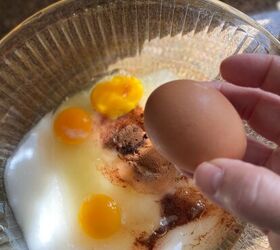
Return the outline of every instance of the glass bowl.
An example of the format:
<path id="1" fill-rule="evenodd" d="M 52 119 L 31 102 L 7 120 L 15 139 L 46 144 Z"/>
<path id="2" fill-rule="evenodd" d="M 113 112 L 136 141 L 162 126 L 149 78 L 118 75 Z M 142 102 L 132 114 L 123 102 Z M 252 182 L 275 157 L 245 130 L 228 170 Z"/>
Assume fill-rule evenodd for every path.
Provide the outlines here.
<path id="1" fill-rule="evenodd" d="M 57 3 L 39 12 L 25 21 L 0 41 L 0 165 L 1 175 L 0 200 L 1 224 L 0 249 L 27 249 L 20 231 L 9 208 L 5 194 L 3 174 L 7 160 L 13 153 L 18 144 L 26 133 L 40 118 L 53 109 L 68 96 L 82 89 L 99 76 L 109 71 L 117 69 L 124 69 L 136 75 L 146 74 L 159 69 L 170 69 L 180 77 L 198 80 L 211 80 L 219 77 L 219 63 L 228 56 L 239 53 L 253 53 L 280 54 L 280 42 L 267 31 L 247 16 L 225 4 L 215 0 L 66 0 Z M 237 239 L 239 235 L 233 233 L 220 249 L 229 249 Z"/>

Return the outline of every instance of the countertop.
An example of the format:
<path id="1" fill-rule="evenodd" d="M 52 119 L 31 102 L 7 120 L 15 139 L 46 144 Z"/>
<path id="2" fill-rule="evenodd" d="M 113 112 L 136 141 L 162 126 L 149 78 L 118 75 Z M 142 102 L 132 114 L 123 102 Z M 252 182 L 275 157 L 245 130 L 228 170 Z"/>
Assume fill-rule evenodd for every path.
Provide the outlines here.
<path id="1" fill-rule="evenodd" d="M 0 0 L 0 39 L 6 34 L 13 28 L 22 21 L 39 10 L 57 1 L 58 0 Z M 239 9 L 244 12 L 253 14 L 254 13 L 258 13 L 261 11 L 267 11 L 271 10 L 276 9 L 277 4 L 278 0 L 222 0 L 225 2 Z"/>

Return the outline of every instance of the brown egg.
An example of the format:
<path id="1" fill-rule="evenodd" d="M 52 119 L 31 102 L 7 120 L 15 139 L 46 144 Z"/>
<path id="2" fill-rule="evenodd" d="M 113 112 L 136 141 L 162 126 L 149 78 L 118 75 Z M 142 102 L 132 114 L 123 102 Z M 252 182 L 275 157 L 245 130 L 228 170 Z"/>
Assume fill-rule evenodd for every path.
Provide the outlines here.
<path id="1" fill-rule="evenodd" d="M 180 80 L 165 84 L 156 89 L 149 98 L 146 105 L 144 117 L 146 131 L 157 150 L 170 161 L 176 165 L 182 172 L 193 172 L 200 163 L 217 158 L 223 158 L 242 159 L 245 153 L 247 141 L 242 121 L 237 112 L 232 105 L 218 90 L 208 87 L 203 84 L 186 80 Z"/>

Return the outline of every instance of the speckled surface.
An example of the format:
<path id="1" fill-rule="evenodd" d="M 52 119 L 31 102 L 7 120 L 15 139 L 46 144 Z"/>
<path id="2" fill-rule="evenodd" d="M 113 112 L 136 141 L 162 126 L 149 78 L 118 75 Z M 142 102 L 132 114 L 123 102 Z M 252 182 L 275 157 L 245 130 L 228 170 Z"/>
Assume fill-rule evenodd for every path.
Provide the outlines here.
<path id="1" fill-rule="evenodd" d="M 58 0 L 0 0 L 0 39 L 13 28 L 22 21 L 39 10 L 47 6 L 52 3 L 56 2 Z M 275 9 L 277 4 L 278 0 L 246 0 L 248 1 L 242 0 L 223 0 L 223 1 L 245 12 L 255 13 L 261 11 Z"/>
<path id="2" fill-rule="evenodd" d="M 18 24 L 28 17 L 35 13 L 37 11 L 47 6 L 52 3 L 56 2 L 58 0 L 0 0 L 0 38 L 2 37 Z"/>
<path id="3" fill-rule="evenodd" d="M 278 0 L 223 0 L 221 1 L 231 5 L 236 8 L 237 8 L 244 12 L 249 13 L 254 13 L 258 12 L 271 10 L 276 8 Z"/>

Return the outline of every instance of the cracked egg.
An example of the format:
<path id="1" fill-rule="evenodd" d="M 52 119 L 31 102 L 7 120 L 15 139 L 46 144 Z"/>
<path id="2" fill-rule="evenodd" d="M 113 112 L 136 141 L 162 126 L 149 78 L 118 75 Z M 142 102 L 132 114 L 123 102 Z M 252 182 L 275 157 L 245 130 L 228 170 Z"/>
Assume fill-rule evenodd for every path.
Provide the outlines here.
<path id="1" fill-rule="evenodd" d="M 162 157 L 154 148 L 145 131 L 143 123 L 143 114 L 145 102 L 152 91 L 158 86 L 168 81 L 178 79 L 171 71 L 162 70 L 145 76 L 116 75 L 107 77 L 98 82 L 90 91 L 86 90 L 79 93 L 63 102 L 54 114 L 48 114 L 28 133 L 7 165 L 5 176 L 6 188 L 10 204 L 30 250 L 50 250 L 65 249 L 97 250 L 176 249 L 215 249 L 222 244 L 228 233 L 236 223 L 232 217 L 206 200 L 200 192 L 196 190 L 191 180 L 181 175 L 172 164 Z"/>

